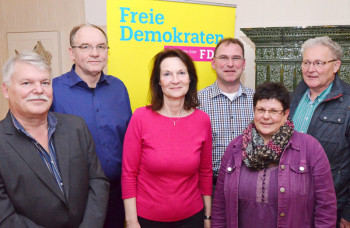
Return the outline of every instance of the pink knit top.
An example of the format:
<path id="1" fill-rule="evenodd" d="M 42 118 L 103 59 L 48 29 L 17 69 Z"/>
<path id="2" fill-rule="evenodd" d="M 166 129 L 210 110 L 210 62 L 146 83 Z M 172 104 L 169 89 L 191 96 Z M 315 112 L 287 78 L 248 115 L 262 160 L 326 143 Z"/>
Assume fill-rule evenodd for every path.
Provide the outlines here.
<path id="1" fill-rule="evenodd" d="M 210 120 L 209 116 L 200 110 L 196 109 L 193 113 L 188 116 L 179 119 L 166 117 L 145 107 L 136 110 L 133 115 L 129 124 L 125 137 L 123 150 L 122 173 L 122 195 L 123 199 L 136 197 L 137 215 L 146 219 L 165 222 L 170 221 L 178 221 L 189 217 L 200 211 L 203 207 L 202 195 L 212 195 L 212 159 L 211 155 L 212 147 L 212 138 Z"/>

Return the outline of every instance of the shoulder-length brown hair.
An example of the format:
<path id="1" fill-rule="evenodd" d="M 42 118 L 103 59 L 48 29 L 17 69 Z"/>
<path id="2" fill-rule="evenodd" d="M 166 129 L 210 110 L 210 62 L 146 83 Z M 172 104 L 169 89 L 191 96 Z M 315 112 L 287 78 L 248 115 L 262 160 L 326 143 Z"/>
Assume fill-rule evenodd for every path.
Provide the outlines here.
<path id="1" fill-rule="evenodd" d="M 177 57 L 186 65 L 189 76 L 190 82 L 188 91 L 185 96 L 184 106 L 185 110 L 189 110 L 189 109 L 197 107 L 199 104 L 197 94 L 197 84 L 198 80 L 196 70 L 193 62 L 190 56 L 184 52 L 178 49 L 167 49 L 158 53 L 154 58 L 153 68 L 152 70 L 150 82 L 150 96 L 151 104 L 149 107 L 154 111 L 160 110 L 163 106 L 164 99 L 162 89 L 160 85 L 160 65 L 163 60 L 170 57 Z"/>

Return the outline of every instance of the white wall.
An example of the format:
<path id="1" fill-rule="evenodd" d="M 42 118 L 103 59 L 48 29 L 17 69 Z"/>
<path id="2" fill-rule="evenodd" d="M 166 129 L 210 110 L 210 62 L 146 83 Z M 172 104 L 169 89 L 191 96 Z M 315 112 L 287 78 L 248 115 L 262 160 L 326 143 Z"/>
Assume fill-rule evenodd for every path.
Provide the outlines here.
<path id="1" fill-rule="evenodd" d="M 265 27 L 296 26 L 332 25 L 350 25 L 350 0 L 335 0 L 331 1 L 321 0 L 239 0 L 201 0 L 204 2 L 211 2 L 215 3 L 219 2 L 227 4 L 231 3 L 237 5 L 236 18 L 235 36 L 244 42 L 246 51 L 246 67 L 244 75 L 242 79 L 243 83 L 253 88 L 255 87 L 255 46 L 240 30 L 240 28 Z M 85 9 L 86 21 L 94 24 L 106 26 L 106 2 L 102 1 L 89 0 L 85 0 Z M 220 20 L 226 20 L 223 18 L 212 18 L 220 24 Z"/>

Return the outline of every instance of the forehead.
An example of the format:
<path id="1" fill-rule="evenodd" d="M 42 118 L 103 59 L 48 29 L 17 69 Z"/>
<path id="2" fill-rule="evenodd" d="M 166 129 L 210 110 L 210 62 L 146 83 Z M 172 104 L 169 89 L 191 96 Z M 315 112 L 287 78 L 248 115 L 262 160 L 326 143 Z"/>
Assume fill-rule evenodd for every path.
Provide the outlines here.
<path id="1" fill-rule="evenodd" d="M 74 42 L 78 44 L 85 43 L 91 44 L 96 43 L 106 43 L 106 39 L 102 32 L 96 28 L 92 27 L 84 27 L 82 28 L 81 28 L 77 31 L 75 36 L 74 38 Z"/>
<path id="2" fill-rule="evenodd" d="M 21 80 L 25 79 L 34 80 L 46 80 L 46 79 L 50 80 L 51 78 L 50 72 L 46 70 L 39 69 L 39 68 L 35 66 L 25 62 L 20 61 L 15 63 L 13 75 L 12 74 L 11 80 Z"/>
<path id="3" fill-rule="evenodd" d="M 238 55 L 243 56 L 243 51 L 241 47 L 237 44 L 226 42 L 224 43 L 223 43 L 218 47 L 216 51 L 216 55 L 228 55 L 226 56 Z"/>
<path id="4" fill-rule="evenodd" d="M 316 46 L 312 46 L 304 50 L 303 57 L 304 59 L 308 59 L 323 60 L 326 58 L 330 58 L 331 57 L 333 53 L 332 52 L 327 46 L 321 45 L 314 45 Z"/>
<path id="5" fill-rule="evenodd" d="M 277 109 L 281 109 L 282 107 L 282 106 L 281 102 L 274 98 L 272 99 L 262 99 L 257 101 L 256 107 L 260 108 Z"/>
<path id="6" fill-rule="evenodd" d="M 172 68 L 176 68 L 187 69 L 186 65 L 184 64 L 180 58 L 176 57 L 168 57 L 164 59 L 163 59 L 161 63 L 160 64 L 160 69 L 163 70 L 164 70 Z"/>

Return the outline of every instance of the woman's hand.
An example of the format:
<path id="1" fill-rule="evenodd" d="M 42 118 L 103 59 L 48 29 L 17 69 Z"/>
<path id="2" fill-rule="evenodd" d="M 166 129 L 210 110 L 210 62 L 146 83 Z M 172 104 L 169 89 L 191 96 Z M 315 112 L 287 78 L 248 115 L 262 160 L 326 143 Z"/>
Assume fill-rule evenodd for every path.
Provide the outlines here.
<path id="1" fill-rule="evenodd" d="M 340 228 L 350 228 L 350 222 L 342 218 L 341 217 L 340 224 Z"/>
<path id="2" fill-rule="evenodd" d="M 204 228 L 211 228 L 211 220 L 207 219 L 204 219 Z"/>
<path id="3" fill-rule="evenodd" d="M 138 221 L 134 221 L 132 222 L 126 222 L 126 228 L 141 228 L 140 223 L 139 225 Z"/>

